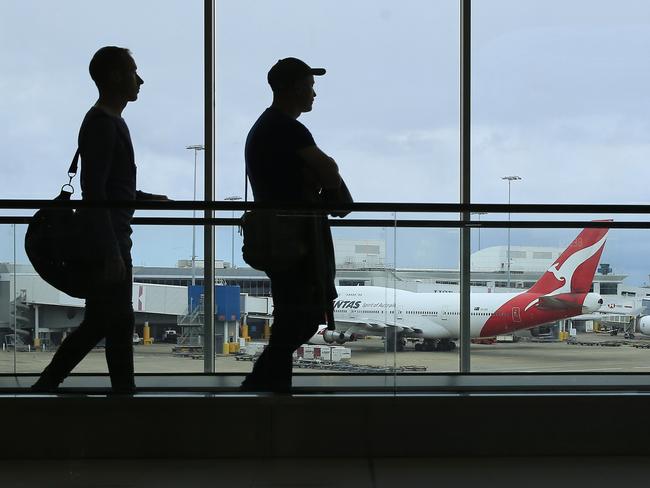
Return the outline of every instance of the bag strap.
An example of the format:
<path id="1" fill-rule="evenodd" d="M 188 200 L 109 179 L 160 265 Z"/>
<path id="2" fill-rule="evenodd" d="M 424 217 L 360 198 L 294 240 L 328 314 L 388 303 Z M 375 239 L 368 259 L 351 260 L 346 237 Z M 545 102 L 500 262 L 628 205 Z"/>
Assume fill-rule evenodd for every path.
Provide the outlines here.
<path id="1" fill-rule="evenodd" d="M 74 156 L 68 171 L 68 174 L 71 178 L 75 176 L 77 172 L 78 167 L 78 163 L 80 155 L 80 149 L 78 148 Z"/>
<path id="2" fill-rule="evenodd" d="M 78 147 L 77 149 L 71 163 L 68 171 L 68 175 L 69 179 L 68 183 L 64 184 L 61 189 L 61 193 L 69 193 L 70 195 L 74 194 L 74 188 L 72 185 L 72 179 L 76 176 L 78 169 L 78 164 L 80 156 L 80 150 Z M 66 191 L 66 188 L 69 188 L 69 191 Z"/>
<path id="3" fill-rule="evenodd" d="M 248 173 L 246 163 L 245 165 L 245 181 L 244 179 L 245 187 L 245 192 L 244 190 L 245 198 L 245 203 L 247 203 L 248 185 Z"/>

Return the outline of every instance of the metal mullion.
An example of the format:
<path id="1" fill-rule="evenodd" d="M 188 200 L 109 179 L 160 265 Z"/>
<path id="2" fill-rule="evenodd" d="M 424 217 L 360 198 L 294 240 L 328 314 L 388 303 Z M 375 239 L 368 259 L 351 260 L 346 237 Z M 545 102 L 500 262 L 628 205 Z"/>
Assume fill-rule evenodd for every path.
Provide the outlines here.
<path id="1" fill-rule="evenodd" d="M 471 201 L 471 61 L 471 0 L 461 0 L 460 11 L 460 124 L 460 204 L 470 205 Z M 471 229 L 468 225 L 471 216 L 468 208 L 461 213 L 462 226 L 460 240 L 460 344 L 459 367 L 460 373 L 469 373 L 471 369 L 470 346 L 471 331 L 470 324 L 470 259 Z"/>
<path id="2" fill-rule="evenodd" d="M 204 0 L 204 136 L 205 155 L 204 174 L 204 200 L 210 202 L 214 200 L 215 174 L 216 129 L 215 124 L 216 101 L 215 82 L 215 27 L 214 23 L 215 15 L 215 0 Z M 203 279 L 204 295 L 204 339 L 203 343 L 204 361 L 204 373 L 215 373 L 215 287 L 215 228 L 210 222 L 213 217 L 213 208 L 205 208 L 204 215 L 206 222 L 204 226 L 204 275 Z"/>

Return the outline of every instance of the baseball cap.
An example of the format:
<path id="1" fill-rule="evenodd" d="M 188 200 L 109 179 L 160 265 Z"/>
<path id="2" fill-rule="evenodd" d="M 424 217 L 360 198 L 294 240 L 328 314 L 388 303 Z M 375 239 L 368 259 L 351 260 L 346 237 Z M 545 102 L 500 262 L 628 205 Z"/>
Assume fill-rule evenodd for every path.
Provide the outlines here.
<path id="1" fill-rule="evenodd" d="M 269 70 L 267 77 L 268 82 L 273 90 L 288 86 L 302 78 L 309 75 L 322 76 L 327 72 L 324 68 L 312 68 L 303 61 L 292 57 L 281 59 Z"/>

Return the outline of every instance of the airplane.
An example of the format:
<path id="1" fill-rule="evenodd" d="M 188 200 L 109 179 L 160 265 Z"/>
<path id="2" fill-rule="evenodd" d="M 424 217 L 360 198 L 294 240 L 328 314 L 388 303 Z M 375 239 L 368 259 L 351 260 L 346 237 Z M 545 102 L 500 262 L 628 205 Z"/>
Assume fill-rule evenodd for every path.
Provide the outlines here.
<path id="1" fill-rule="evenodd" d="M 470 329 L 472 338 L 488 338 L 538 326 L 596 311 L 602 307 L 603 299 L 599 294 L 590 292 L 594 275 L 604 247 L 608 229 L 585 228 L 581 232 L 531 288 L 519 293 L 472 293 L 470 301 L 471 312 Z M 337 291 L 339 295 L 334 304 L 335 331 L 322 326 L 309 342 L 324 344 L 344 344 L 357 336 L 382 335 L 386 338 L 386 346 L 389 351 L 403 351 L 407 338 L 423 339 L 416 344 L 416 350 L 435 351 L 453 351 L 460 334 L 460 295 L 456 293 L 420 293 L 374 286 L 338 286 Z"/>

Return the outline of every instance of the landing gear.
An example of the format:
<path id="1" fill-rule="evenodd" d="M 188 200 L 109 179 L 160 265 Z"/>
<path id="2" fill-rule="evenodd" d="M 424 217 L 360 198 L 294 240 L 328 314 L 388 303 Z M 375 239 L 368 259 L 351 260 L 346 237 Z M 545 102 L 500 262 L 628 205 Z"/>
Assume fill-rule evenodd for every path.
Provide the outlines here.
<path id="1" fill-rule="evenodd" d="M 386 330 L 386 348 L 387 352 L 391 352 L 395 351 L 399 352 L 404 351 L 404 347 L 406 342 L 402 335 L 402 334 L 397 333 L 393 330 Z"/>
<path id="2" fill-rule="evenodd" d="M 456 348 L 456 344 L 452 341 L 448 339 L 441 339 L 436 346 L 436 351 L 452 351 Z"/>
<path id="3" fill-rule="evenodd" d="M 438 352 L 449 351 L 453 351 L 456 347 L 456 343 L 448 339 L 426 339 L 421 343 L 415 343 L 415 351 L 434 351 Z"/>

